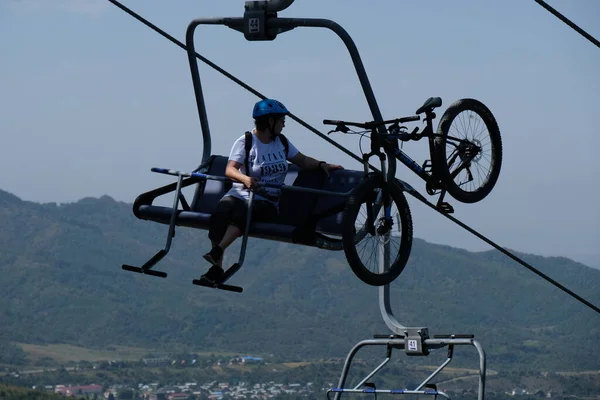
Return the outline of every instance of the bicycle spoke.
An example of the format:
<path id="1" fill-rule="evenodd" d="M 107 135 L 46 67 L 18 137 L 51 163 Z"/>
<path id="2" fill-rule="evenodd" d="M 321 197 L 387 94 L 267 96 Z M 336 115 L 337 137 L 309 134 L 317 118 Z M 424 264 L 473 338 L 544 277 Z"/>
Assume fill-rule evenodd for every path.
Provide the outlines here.
<path id="1" fill-rule="evenodd" d="M 382 202 L 381 193 L 378 193 L 375 202 L 368 202 L 362 203 L 355 222 L 355 228 L 356 236 L 354 240 L 358 255 L 362 262 L 368 270 L 374 273 L 379 273 L 379 264 L 381 260 L 381 249 L 387 246 L 390 257 L 390 262 L 394 262 L 396 257 L 399 252 L 402 235 L 400 226 L 399 215 L 394 203 L 392 203 L 392 226 L 389 232 L 382 235 L 377 233 L 377 228 L 383 226 L 385 219 L 385 207 L 382 207 Z M 369 218 L 369 209 L 373 210 L 372 220 L 371 222 L 376 234 L 368 233 L 369 229 L 366 225 Z"/>
<path id="2" fill-rule="evenodd" d="M 438 126 L 434 150 L 436 157 L 440 164 L 439 173 L 446 190 L 454 199 L 466 203 L 474 203 L 480 201 L 488 195 L 496 183 L 502 163 L 502 143 L 497 122 L 488 108 L 482 103 L 474 99 L 466 98 L 457 101 L 450 105 L 443 115 Z"/>
<path id="3" fill-rule="evenodd" d="M 485 183 L 491 174 L 492 168 L 494 161 L 491 155 L 491 139 L 487 127 L 482 118 L 476 113 L 469 109 L 458 114 L 449 128 L 445 143 L 446 147 L 446 163 L 450 174 L 457 185 L 468 191 L 475 191 Z M 473 156 L 473 146 L 477 146 L 480 150 Z M 468 177 L 470 172 L 472 178 Z"/>

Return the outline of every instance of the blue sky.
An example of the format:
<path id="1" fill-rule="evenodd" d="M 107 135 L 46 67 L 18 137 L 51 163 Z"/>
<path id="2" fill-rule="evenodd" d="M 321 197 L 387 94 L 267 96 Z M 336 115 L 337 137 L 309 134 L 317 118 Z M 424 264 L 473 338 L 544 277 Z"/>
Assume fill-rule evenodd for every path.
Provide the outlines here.
<path id="1" fill-rule="evenodd" d="M 600 50 L 531 0 L 479 1 L 416 1 L 298 0 L 280 16 L 333 19 L 348 31 L 357 44 L 384 118 L 410 115 L 430 96 L 441 96 L 444 102 L 439 115 L 457 98 L 475 97 L 489 106 L 500 124 L 504 146 L 504 160 L 499 181 L 491 195 L 480 203 L 464 205 L 454 201 L 455 216 L 505 247 L 529 253 L 566 256 L 600 268 L 600 213 L 598 205 L 600 162 L 596 154 L 600 146 L 597 118 L 600 104 Z M 69 203 L 88 196 L 106 195 L 130 203 L 139 193 L 171 181 L 149 171 L 153 165 L 191 171 L 201 160 L 202 144 L 186 53 L 104 0 L 7 0 L 0 2 L 0 136 L 0 187 L 28 201 Z M 320 29 L 297 29 L 279 36 L 274 42 L 246 42 L 243 35 L 223 27 L 201 27 L 195 35 L 199 52 L 268 96 L 280 99 L 297 115 L 324 132 L 321 119 L 369 120 L 369 111 L 345 47 L 333 33 Z M 233 141 L 252 125 L 251 110 L 255 97 L 202 64 L 200 69 L 213 139 L 213 153 L 227 155 Z M 128 0 L 124 3 L 182 41 L 189 22 L 195 17 L 242 16 L 244 1 L 187 1 Z M 488 249 L 487 245 L 410 198 L 416 236 L 434 242 L 475 250 Z M 360 165 L 290 120 L 285 133 L 303 153 L 357 170 Z M 594 0 L 554 0 L 548 2 L 598 39 L 600 35 L 600 3 Z M 412 143 L 404 147 L 408 154 L 421 162 L 426 156 L 426 143 Z M 397 176 L 424 191 L 424 185 L 411 171 L 400 165 Z M 358 153 L 357 137 L 336 135 L 334 139 Z"/>

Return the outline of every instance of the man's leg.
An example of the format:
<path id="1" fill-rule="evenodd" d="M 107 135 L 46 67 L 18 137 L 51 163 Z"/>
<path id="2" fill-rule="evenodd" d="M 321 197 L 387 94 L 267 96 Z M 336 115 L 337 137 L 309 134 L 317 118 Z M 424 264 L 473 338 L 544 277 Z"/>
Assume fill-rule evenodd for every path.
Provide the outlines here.
<path id="1" fill-rule="evenodd" d="M 241 236 L 241 230 L 237 226 L 233 225 L 228 225 L 224 234 L 220 242 L 212 241 L 213 246 L 210 252 L 203 257 L 212 264 L 222 269 L 223 255 L 226 248 L 234 242 L 237 238 Z"/>
<path id="2" fill-rule="evenodd" d="M 236 239 L 242 235 L 242 232 L 237 226 L 233 225 L 229 225 L 227 228 L 225 233 L 218 245 L 222 250 L 224 250 L 232 244 Z"/>
<path id="3" fill-rule="evenodd" d="M 213 265 L 204 276 L 211 280 L 217 281 L 221 278 L 223 273 L 222 264 L 224 250 L 236 240 L 243 233 L 240 227 L 245 226 L 245 220 L 247 212 L 247 203 L 243 200 L 231 196 L 227 196 L 221 200 L 217 208 L 211 217 L 211 232 L 209 232 L 209 237 L 213 246 L 210 252 L 203 257 Z"/>

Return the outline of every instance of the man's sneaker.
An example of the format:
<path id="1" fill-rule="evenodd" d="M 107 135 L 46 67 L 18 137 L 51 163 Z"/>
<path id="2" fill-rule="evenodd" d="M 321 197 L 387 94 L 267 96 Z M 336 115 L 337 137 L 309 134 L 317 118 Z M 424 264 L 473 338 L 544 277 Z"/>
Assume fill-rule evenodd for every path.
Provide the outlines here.
<path id="1" fill-rule="evenodd" d="M 218 246 L 214 246 L 211 250 L 211 251 L 207 253 L 203 256 L 205 260 L 206 260 L 214 266 L 219 267 L 220 267 L 221 262 L 223 254 L 223 249 L 222 249 Z"/>
<path id="2" fill-rule="evenodd" d="M 210 267 L 210 269 L 201 277 L 216 283 L 220 283 L 223 279 L 224 275 L 224 271 L 221 267 L 215 266 L 214 265 Z"/>

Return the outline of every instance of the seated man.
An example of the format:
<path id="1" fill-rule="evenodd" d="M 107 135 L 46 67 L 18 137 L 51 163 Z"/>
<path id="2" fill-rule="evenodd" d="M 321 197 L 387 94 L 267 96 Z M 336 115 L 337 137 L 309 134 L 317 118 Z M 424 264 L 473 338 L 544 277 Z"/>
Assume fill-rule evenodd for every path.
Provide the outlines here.
<path id="1" fill-rule="evenodd" d="M 201 278 L 217 283 L 222 281 L 224 272 L 222 267 L 223 251 L 243 234 L 246 226 L 247 201 L 249 200 L 250 190 L 255 191 L 252 214 L 252 220 L 266 222 L 276 220 L 279 210 L 279 199 L 281 190 L 278 188 L 260 187 L 260 184 L 283 184 L 288 168 L 287 160 L 302 168 L 322 169 L 329 175 L 330 170 L 343 169 L 341 165 L 329 164 L 304 155 L 281 133 L 285 125 L 285 117 L 288 111 L 282 103 L 272 99 L 265 99 L 256 103 L 252 115 L 255 121 L 255 126 L 250 135 L 243 135 L 234 142 L 225 171 L 226 176 L 236 182 L 220 201 L 215 211 L 211 216 L 208 235 L 213 247 L 204 257 L 212 266 Z M 250 138 L 252 142 L 246 144 L 246 138 Z"/>

